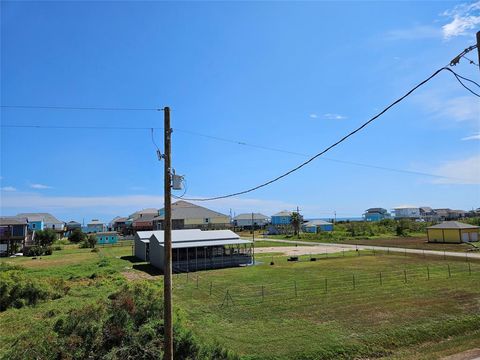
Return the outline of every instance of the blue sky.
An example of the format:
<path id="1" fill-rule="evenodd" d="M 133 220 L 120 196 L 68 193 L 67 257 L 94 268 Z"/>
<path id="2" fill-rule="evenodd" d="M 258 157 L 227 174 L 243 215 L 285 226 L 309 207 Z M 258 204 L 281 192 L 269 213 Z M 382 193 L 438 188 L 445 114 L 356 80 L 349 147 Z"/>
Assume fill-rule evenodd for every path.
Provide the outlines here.
<path id="1" fill-rule="evenodd" d="M 480 26 L 480 2 L 409 2 L 1 2 L 1 105 L 41 105 L 54 106 L 151 108 L 172 107 L 173 165 L 178 173 L 187 175 L 187 196 L 196 197 L 219 195 L 249 188 L 278 175 L 305 160 L 305 156 L 286 153 L 315 154 L 352 130 L 475 42 L 474 32 Z M 203 204 L 223 212 L 261 211 L 267 214 L 299 206 L 306 217 L 358 216 L 368 207 L 392 207 L 406 204 L 467 209 L 480 207 L 480 104 L 448 74 L 444 72 L 370 126 L 324 156 L 330 159 L 440 175 L 448 178 L 422 176 L 320 159 L 298 172 L 266 188 L 240 197 Z M 107 220 L 145 207 L 163 207 L 163 165 L 157 161 L 150 130 L 36 129 L 1 127 L 1 215 L 27 211 L 49 211 L 65 221 L 98 218 Z M 163 113 L 152 111 L 96 111 L 1 108 L 1 125 L 162 127 Z M 479 69 L 463 60 L 454 70 L 478 81 Z M 288 151 L 280 152 L 194 135 L 182 130 Z M 159 129 L 154 134 L 157 143 L 163 147 L 162 135 Z M 475 51 L 468 56 L 478 62 Z"/>

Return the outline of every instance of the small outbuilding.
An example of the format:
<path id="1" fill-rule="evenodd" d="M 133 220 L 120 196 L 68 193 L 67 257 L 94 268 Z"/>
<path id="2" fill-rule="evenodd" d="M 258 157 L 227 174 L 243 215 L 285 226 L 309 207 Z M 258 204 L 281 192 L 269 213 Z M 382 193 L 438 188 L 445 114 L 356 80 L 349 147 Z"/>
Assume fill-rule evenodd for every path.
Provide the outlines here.
<path id="1" fill-rule="evenodd" d="M 118 241 L 118 236 L 117 232 L 113 231 L 108 231 L 110 232 L 96 232 L 95 235 L 97 240 L 97 244 L 103 245 L 108 244 L 116 244 Z"/>
<path id="2" fill-rule="evenodd" d="M 233 267 L 250 264 L 252 261 L 252 241 L 240 239 L 238 235 L 229 230 L 215 230 L 203 231 L 199 229 L 191 229 L 187 230 L 172 230 L 172 268 L 174 272 L 185 272 L 218 268 Z M 161 270 L 164 268 L 164 232 L 160 230 L 153 232 L 149 239 L 149 258 L 151 265 Z M 139 241 L 146 234 L 141 234 L 138 237 Z"/>
<path id="3" fill-rule="evenodd" d="M 134 255 L 139 259 L 145 261 L 149 261 L 149 250 L 150 238 L 153 234 L 153 231 L 139 231 L 135 233 L 134 244 Z"/>
<path id="4" fill-rule="evenodd" d="M 440 224 L 428 227 L 427 230 L 428 242 L 455 243 L 470 242 L 474 242 L 478 241 L 478 236 L 480 227 L 455 221 L 445 221 Z"/>
<path id="5" fill-rule="evenodd" d="M 334 226 L 332 223 L 322 220 L 314 220 L 304 223 L 302 227 L 304 232 L 310 233 L 329 232 L 333 231 Z"/>

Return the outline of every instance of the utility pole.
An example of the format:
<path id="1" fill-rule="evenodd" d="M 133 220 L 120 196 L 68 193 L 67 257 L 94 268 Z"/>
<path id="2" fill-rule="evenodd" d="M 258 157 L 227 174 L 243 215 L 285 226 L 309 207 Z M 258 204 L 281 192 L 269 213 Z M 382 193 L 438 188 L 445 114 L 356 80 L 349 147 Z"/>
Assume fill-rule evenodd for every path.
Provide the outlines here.
<path id="1" fill-rule="evenodd" d="M 255 231 L 254 218 L 254 214 L 252 211 L 252 233 L 253 249 L 253 263 L 255 266 Z"/>
<path id="2" fill-rule="evenodd" d="M 476 34 L 477 46 L 478 60 L 479 70 L 480 68 L 480 32 L 479 30 Z"/>
<path id="3" fill-rule="evenodd" d="M 164 107 L 164 144 L 165 150 L 164 158 L 165 162 L 164 171 L 164 206 L 165 210 L 164 219 L 164 260 L 164 322 L 164 360 L 173 360 L 173 332 L 172 309 L 172 267 L 171 218 L 171 136 L 172 130 L 170 124 L 170 107 Z"/>
<path id="4" fill-rule="evenodd" d="M 301 222 L 300 217 L 299 208 L 297 205 L 297 217 L 298 221 L 296 227 L 297 225 L 297 230 L 296 228 L 297 234 L 297 239 L 300 239 L 300 225 L 301 227 L 300 220 Z"/>

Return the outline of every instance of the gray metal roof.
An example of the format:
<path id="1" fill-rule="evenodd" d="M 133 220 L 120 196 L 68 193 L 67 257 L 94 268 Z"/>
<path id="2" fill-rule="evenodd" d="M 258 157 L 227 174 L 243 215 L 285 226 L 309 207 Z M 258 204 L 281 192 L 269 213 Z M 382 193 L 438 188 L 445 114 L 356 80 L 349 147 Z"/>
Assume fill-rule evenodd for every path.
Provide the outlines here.
<path id="1" fill-rule="evenodd" d="M 245 214 L 240 214 L 234 217 L 233 219 L 236 220 L 251 220 L 252 218 L 252 213 L 243 213 Z M 269 218 L 269 217 L 260 213 L 254 213 L 253 216 L 254 220 L 268 220 Z"/>
<path id="2" fill-rule="evenodd" d="M 190 230 L 172 230 L 172 243 L 181 242 L 194 242 L 203 241 L 226 240 L 233 240 L 235 241 L 240 239 L 238 235 L 233 232 L 229 230 L 210 230 L 204 231 L 197 229 Z M 164 231 L 162 230 L 152 231 L 152 236 L 150 237 L 150 241 L 155 240 L 160 243 L 164 243 Z"/>
<path id="3" fill-rule="evenodd" d="M 222 240 L 199 241 L 181 242 L 176 242 L 172 243 L 172 249 L 182 248 L 201 247 L 213 246 L 232 245 L 250 244 L 253 242 L 246 240 L 241 239 L 233 240 L 224 239 Z M 163 242 L 159 245 L 163 247 Z"/>
<path id="4" fill-rule="evenodd" d="M 42 221 L 46 223 L 63 223 L 63 221 L 61 221 L 56 218 L 52 215 L 48 213 L 21 213 L 16 215 L 19 217 L 24 217 L 28 219 L 28 221 Z"/>
<path id="5" fill-rule="evenodd" d="M 208 218 L 225 217 L 229 216 L 206 208 L 201 206 L 196 205 L 183 200 L 181 200 L 172 204 L 172 219 L 178 220 L 183 219 L 195 219 Z M 164 220 L 164 209 L 159 209 L 159 216 L 155 217 L 155 220 Z"/>
<path id="6" fill-rule="evenodd" d="M 427 227 L 427 229 L 476 229 L 480 228 L 480 227 L 455 221 L 445 221 L 441 223 L 433 226 Z"/>
<path id="7" fill-rule="evenodd" d="M 302 224 L 305 226 L 312 226 L 329 225 L 333 225 L 332 223 L 322 220 L 312 220 Z"/>
<path id="8" fill-rule="evenodd" d="M 27 218 L 20 217 L 18 216 L 7 216 L 5 217 L 0 217 L 0 225 L 6 226 L 7 225 L 27 225 Z"/>
<path id="9" fill-rule="evenodd" d="M 271 216 L 291 216 L 293 212 L 291 211 L 284 210 L 282 211 L 277 213 Z"/>

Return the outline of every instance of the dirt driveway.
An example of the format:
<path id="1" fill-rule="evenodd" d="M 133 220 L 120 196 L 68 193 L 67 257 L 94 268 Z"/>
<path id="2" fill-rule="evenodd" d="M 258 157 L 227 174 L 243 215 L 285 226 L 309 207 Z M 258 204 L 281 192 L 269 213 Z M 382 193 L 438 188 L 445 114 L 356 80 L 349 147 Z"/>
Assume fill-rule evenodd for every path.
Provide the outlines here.
<path id="1" fill-rule="evenodd" d="M 255 253 L 259 254 L 268 253 L 283 253 L 284 255 L 291 256 L 309 255 L 326 254 L 342 252 L 346 248 L 332 246 L 324 247 L 316 245 L 318 246 L 299 246 L 295 247 L 291 246 L 283 247 L 263 247 L 255 248 Z"/>

